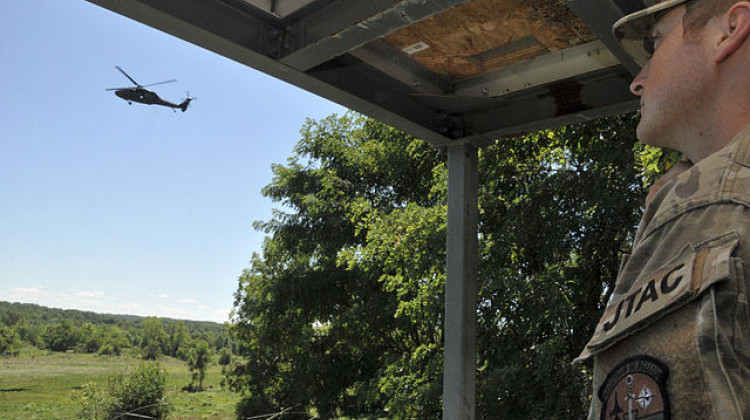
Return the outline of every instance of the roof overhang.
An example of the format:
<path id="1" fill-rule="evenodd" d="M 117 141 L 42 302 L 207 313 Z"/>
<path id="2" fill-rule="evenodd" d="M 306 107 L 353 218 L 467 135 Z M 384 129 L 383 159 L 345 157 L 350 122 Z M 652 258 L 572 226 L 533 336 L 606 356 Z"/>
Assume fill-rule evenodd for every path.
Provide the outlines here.
<path id="1" fill-rule="evenodd" d="M 423 138 L 436 146 L 460 143 L 479 144 L 502 137 L 637 109 L 638 100 L 627 88 L 638 66 L 620 50 L 611 33 L 611 26 L 618 18 L 644 5 L 640 0 L 205 0 L 87 0 L 101 6 L 219 54 Z"/>

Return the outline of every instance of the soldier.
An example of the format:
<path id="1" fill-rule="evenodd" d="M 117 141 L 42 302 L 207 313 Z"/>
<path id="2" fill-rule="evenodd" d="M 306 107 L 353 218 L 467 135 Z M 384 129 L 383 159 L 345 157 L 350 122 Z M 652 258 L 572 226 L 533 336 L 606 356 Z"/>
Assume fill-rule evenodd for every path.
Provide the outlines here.
<path id="1" fill-rule="evenodd" d="M 750 263 L 750 1 L 724 0 L 652 0 L 649 7 L 618 20 L 613 29 L 617 40 L 643 68 L 631 85 L 632 92 L 641 97 L 641 118 L 636 133 L 645 144 L 677 149 L 686 159 L 671 169 L 650 191 L 631 255 L 624 259 L 610 301 L 592 337 L 578 360 L 594 359 L 593 395 L 588 419 L 750 419 L 750 311 L 748 304 Z"/>

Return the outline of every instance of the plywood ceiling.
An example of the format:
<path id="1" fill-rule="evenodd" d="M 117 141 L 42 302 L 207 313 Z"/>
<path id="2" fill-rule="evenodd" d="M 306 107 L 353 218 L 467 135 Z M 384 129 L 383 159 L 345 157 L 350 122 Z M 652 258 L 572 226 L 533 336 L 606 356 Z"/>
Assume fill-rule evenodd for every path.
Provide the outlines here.
<path id="1" fill-rule="evenodd" d="M 383 38 L 386 43 L 404 52 L 433 71 L 455 80 L 478 75 L 501 68 L 548 53 L 561 50 L 598 39 L 561 0 L 475 0 L 457 6 L 442 13 L 401 29 Z"/>

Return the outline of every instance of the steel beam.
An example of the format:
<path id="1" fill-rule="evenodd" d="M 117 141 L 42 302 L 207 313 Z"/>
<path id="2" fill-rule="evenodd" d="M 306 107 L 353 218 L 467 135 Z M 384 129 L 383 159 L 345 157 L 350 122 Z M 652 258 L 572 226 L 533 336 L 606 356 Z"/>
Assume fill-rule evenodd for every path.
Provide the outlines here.
<path id="1" fill-rule="evenodd" d="M 440 113 L 415 97 L 409 96 L 409 89 L 404 85 L 377 70 L 368 64 L 350 57 L 340 57 L 310 70 L 305 74 L 341 91 L 363 99 L 366 103 L 357 110 L 394 126 L 397 121 L 388 121 L 386 113 L 399 116 L 401 123 L 409 121 L 412 129 L 416 130 L 412 134 L 436 145 L 441 144 L 448 140 L 448 127 L 441 127 L 441 120 Z"/>
<path id="2" fill-rule="evenodd" d="M 594 3 L 589 0 L 564 0 L 566 4 L 571 10 L 576 15 L 596 34 L 599 39 L 634 76 L 640 71 L 640 66 L 634 62 L 632 58 L 624 51 L 616 41 L 612 32 L 612 25 L 620 18 L 624 15 L 623 11 L 615 4 L 613 0 L 598 0 Z M 638 0 L 620 0 L 620 2 L 626 2 L 631 3 Z"/>
<path id="3" fill-rule="evenodd" d="M 274 23 L 269 19 L 264 19 L 222 1 L 212 0 L 192 0 L 186 3 L 182 0 L 87 0 L 92 3 L 212 51 L 229 57 L 236 56 L 238 48 L 268 57 L 277 54 L 279 42 L 278 37 L 284 27 Z"/>
<path id="4" fill-rule="evenodd" d="M 638 109 L 639 101 L 637 97 L 631 94 L 628 88 L 631 78 L 630 74 L 621 65 L 567 79 L 552 84 L 530 89 L 500 98 L 495 104 L 463 114 L 467 135 L 466 141 L 482 142 L 482 140 L 492 140 L 506 136 L 520 134 L 572 123 L 581 122 L 610 115 L 634 111 Z"/>
<path id="5" fill-rule="evenodd" d="M 478 235 L 478 149 L 472 145 L 458 145 L 448 147 L 448 224 L 447 247 L 447 277 L 445 289 L 445 324 L 444 339 L 445 351 L 443 389 L 443 420 L 475 420 L 477 346 L 476 329 L 477 317 Z"/>
<path id="6" fill-rule="evenodd" d="M 263 11 L 276 17 L 283 18 L 298 11 L 313 2 L 315 0 L 241 0 L 254 6 Z"/>
<path id="7" fill-rule="evenodd" d="M 289 22 L 289 25 L 297 27 L 303 32 L 302 36 L 303 46 L 313 44 L 323 39 L 334 35 L 350 27 L 358 24 L 389 9 L 398 5 L 403 0 L 371 0 L 367 1 L 357 0 L 339 0 L 308 15 Z"/>
<path id="8" fill-rule="evenodd" d="M 403 0 L 394 6 L 373 15 L 332 35 L 326 36 L 302 47 L 282 57 L 280 61 L 300 71 L 305 71 L 366 44 L 379 39 L 411 24 L 435 15 L 469 0 Z"/>
<path id="9" fill-rule="evenodd" d="M 619 61 L 601 42 L 595 41 L 563 50 L 550 53 L 504 68 L 487 73 L 483 75 L 455 83 L 452 90 L 453 95 L 460 97 L 495 97 L 555 82 L 599 70 L 618 65 Z"/>
<path id="10" fill-rule="evenodd" d="M 376 41 L 350 52 L 350 55 L 366 63 L 402 83 L 415 93 L 430 95 L 446 95 L 452 88 L 450 79 L 432 71 L 420 63 L 410 58 L 399 50 L 381 41 Z"/>

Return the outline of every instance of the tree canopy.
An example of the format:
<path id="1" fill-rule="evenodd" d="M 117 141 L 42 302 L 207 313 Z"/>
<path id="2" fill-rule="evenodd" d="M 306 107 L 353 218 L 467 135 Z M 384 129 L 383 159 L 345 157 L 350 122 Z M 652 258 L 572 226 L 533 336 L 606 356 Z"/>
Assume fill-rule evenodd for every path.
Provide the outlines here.
<path id="1" fill-rule="evenodd" d="M 351 113 L 308 122 L 301 129 L 301 139 L 285 165 L 273 165 L 274 179 L 262 192 L 283 207 L 269 220 L 255 225 L 268 234 L 260 254 L 255 254 L 240 279 L 235 297 L 233 334 L 245 358 L 227 367 L 227 382 L 245 395 L 237 413 L 246 416 L 285 410 L 315 410 L 320 417 L 441 418 L 446 215 L 446 154 L 415 138 L 370 119 Z M 613 284 L 621 255 L 628 250 L 641 211 L 643 176 L 658 173 L 664 165 L 652 149 L 645 153 L 635 145 L 633 116 L 620 116 L 499 141 L 480 150 L 480 259 L 478 307 L 478 418 L 531 419 L 578 419 L 587 405 L 590 378 L 585 366 L 571 363 L 591 334 Z"/>

